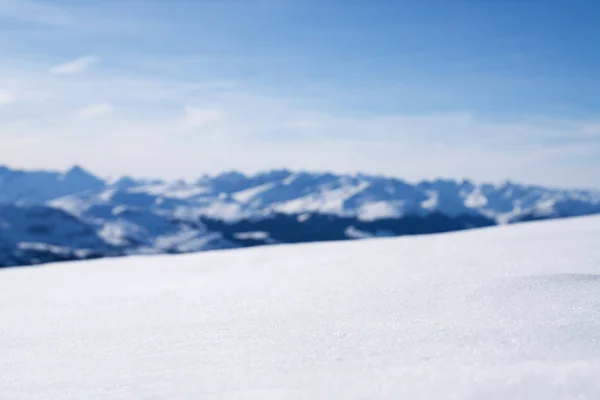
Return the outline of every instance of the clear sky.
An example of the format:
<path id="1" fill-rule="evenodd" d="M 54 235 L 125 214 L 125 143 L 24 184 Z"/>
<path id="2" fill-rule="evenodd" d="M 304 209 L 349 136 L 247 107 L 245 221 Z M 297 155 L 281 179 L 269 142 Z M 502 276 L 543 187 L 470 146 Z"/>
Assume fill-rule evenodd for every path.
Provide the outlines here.
<path id="1" fill-rule="evenodd" d="M 440 176 L 488 181 L 509 180 L 569 187 L 600 187 L 600 1 L 471 0 L 467 1 L 297 0 L 0 0 L 0 163 L 23 168 L 64 168 L 78 163 L 104 176 L 126 174 L 172 178 L 191 178 L 232 168 L 250 172 L 282 167 L 395 175 L 411 180 Z"/>

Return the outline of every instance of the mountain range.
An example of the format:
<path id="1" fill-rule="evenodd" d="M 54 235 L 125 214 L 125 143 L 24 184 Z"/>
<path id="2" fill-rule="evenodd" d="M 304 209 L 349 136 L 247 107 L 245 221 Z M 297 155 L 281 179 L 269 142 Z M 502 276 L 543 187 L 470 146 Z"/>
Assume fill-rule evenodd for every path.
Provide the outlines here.
<path id="1" fill-rule="evenodd" d="M 102 179 L 78 166 L 65 172 L 17 170 L 0 166 L 0 266 L 28 265 L 54 261 L 134 254 L 178 253 L 269 244 L 351 239 L 442 232 L 539 219 L 558 218 L 600 213 L 600 191 L 557 189 L 506 182 L 499 184 L 479 184 L 466 180 L 437 179 L 412 183 L 396 178 L 367 175 L 345 175 L 284 170 L 276 170 L 250 175 L 234 172 L 202 177 L 193 182 L 139 179 L 125 177 L 115 180 Z"/>

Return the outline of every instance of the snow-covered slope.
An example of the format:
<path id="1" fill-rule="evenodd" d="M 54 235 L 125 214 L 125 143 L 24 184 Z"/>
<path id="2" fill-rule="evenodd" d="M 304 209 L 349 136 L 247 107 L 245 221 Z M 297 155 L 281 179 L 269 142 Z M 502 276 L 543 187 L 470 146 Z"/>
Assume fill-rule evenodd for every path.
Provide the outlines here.
<path id="1" fill-rule="evenodd" d="M 584 218 L 514 225 L 451 234 L 339 243 L 268 247 L 180 256 L 159 256 L 77 262 L 39 268 L 0 270 L 0 341 L 2 348 L 0 367 L 0 399 L 139 399 L 143 398 L 200 399 L 600 399 L 600 314 L 600 217 Z"/>

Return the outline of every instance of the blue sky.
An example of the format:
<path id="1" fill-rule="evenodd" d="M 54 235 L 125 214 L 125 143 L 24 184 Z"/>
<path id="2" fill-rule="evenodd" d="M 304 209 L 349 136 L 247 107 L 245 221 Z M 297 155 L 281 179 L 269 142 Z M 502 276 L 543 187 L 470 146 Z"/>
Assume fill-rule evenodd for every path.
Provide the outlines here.
<path id="1" fill-rule="evenodd" d="M 507 179 L 560 186 L 600 187 L 600 50 L 600 6 L 591 1 L 415 1 L 189 0 L 99 1 L 61 0 L 0 0 L 0 163 L 27 168 L 65 168 L 77 162 L 102 175 L 129 175 L 190 178 L 227 169 L 248 171 L 284 167 L 394 175 L 414 180 L 439 176 L 492 181 Z"/>

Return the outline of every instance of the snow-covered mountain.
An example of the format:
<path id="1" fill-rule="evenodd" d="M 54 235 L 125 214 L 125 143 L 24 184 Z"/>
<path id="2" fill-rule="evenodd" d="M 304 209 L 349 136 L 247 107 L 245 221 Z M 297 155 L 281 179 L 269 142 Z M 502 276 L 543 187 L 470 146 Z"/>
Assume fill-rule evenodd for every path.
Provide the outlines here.
<path id="1" fill-rule="evenodd" d="M 167 257 L 157 256 L 87 261 L 39 268 L 0 270 L 0 341 L 2 348 L 0 399 L 323 399 L 492 399 L 563 400 L 600 398 L 600 321 L 598 314 L 600 303 L 600 217 L 586 217 L 498 227 L 468 232 L 343 243 L 278 246 Z"/>
<path id="2" fill-rule="evenodd" d="M 44 207 L 71 216 L 99 239 L 103 245 L 96 246 L 102 254 L 108 249 L 119 254 L 170 252 L 184 252 L 261 244 L 346 239 L 439 232 L 527 220 L 575 216 L 600 213 L 600 191 L 555 189 L 506 182 L 501 184 L 478 184 L 468 181 L 436 180 L 411 183 L 395 178 L 365 175 L 343 175 L 277 170 L 252 175 L 230 172 L 214 176 L 203 176 L 194 182 L 147 180 L 125 177 L 114 180 L 103 180 L 77 166 L 66 172 L 23 171 L 0 167 L 0 204 L 14 207 L 0 210 L 0 221 L 5 236 L 19 238 L 19 242 L 68 247 L 74 255 L 80 248 L 75 241 L 72 247 L 65 238 L 48 240 L 38 236 L 24 237 L 29 225 L 35 224 L 35 217 L 8 222 L 14 210 L 27 214 L 27 208 Z"/>
<path id="3" fill-rule="evenodd" d="M 105 181 L 97 177 L 78 166 L 72 168 L 65 172 L 43 171 L 27 171 L 10 169 L 0 165 L 0 203 L 31 204 L 41 204 L 50 200 L 76 193 L 82 193 L 88 191 L 96 192 L 104 189 L 106 185 Z"/>
<path id="4" fill-rule="evenodd" d="M 299 215 L 305 213 L 315 213 L 358 218 L 365 221 L 414 215 L 426 215 L 436 212 L 452 217 L 463 215 L 478 215 L 493 219 L 500 223 L 517 221 L 524 218 L 539 217 L 560 217 L 582 215 L 600 212 L 600 191 L 554 189 L 508 182 L 500 184 L 476 184 L 469 181 L 438 180 L 409 183 L 400 179 L 363 175 L 338 175 L 325 173 L 292 172 L 285 169 L 248 176 L 234 171 L 211 177 L 204 177 L 192 183 L 183 182 L 139 181 L 129 178 L 122 179 L 99 189 L 75 192 L 64 198 L 57 199 L 50 204 L 72 211 L 93 204 L 110 202 L 135 207 L 152 207 L 185 213 L 190 213 L 231 221 L 280 213 Z"/>
<path id="5" fill-rule="evenodd" d="M 102 239 L 93 227 L 80 219 L 62 210 L 45 206 L 0 205 L 0 267 L 5 266 L 33 264 L 56 261 L 92 258 L 119 254 L 118 250 Z"/>
<path id="6" fill-rule="evenodd" d="M 442 179 L 410 183 L 397 178 L 363 175 L 343 175 L 276 170 L 249 176 L 238 172 L 229 172 L 214 176 L 205 176 L 194 182 L 149 180 L 137 180 L 127 176 L 114 181 L 103 180 L 77 166 L 66 172 L 24 171 L 0 167 L 0 203 L 49 204 L 77 213 L 84 207 L 87 211 L 94 205 L 107 203 L 139 208 L 153 208 L 207 216 L 227 220 L 257 217 L 278 213 L 291 214 L 314 213 L 356 217 L 362 220 L 374 220 L 384 218 L 395 218 L 410 215 L 426 215 L 436 211 L 449 216 L 466 215 L 481 215 L 499 222 L 510 222 L 532 217 L 558 217 L 582 215 L 600 212 L 600 191 L 555 189 L 507 182 L 499 184 L 478 184 L 465 180 L 459 181 Z"/>

